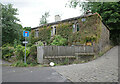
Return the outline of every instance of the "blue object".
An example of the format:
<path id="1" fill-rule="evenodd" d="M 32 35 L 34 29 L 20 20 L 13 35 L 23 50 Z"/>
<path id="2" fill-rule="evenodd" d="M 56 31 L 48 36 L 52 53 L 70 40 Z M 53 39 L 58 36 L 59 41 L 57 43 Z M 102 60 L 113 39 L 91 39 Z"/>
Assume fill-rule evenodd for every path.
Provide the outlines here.
<path id="1" fill-rule="evenodd" d="M 29 37 L 29 31 L 23 31 L 23 37 Z"/>

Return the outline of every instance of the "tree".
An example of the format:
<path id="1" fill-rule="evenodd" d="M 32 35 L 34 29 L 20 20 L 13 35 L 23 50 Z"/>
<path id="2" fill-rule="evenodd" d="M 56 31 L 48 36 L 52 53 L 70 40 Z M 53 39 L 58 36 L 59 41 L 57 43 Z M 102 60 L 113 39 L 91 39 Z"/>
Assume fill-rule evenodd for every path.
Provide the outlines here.
<path id="1" fill-rule="evenodd" d="M 120 26 L 119 22 L 120 24 L 120 10 L 119 12 L 120 8 L 120 2 L 90 2 L 91 1 L 89 0 L 89 2 L 80 2 L 79 0 L 71 0 L 69 3 L 70 7 L 74 7 L 74 8 L 78 6 L 81 7 L 82 7 L 83 12 L 86 13 L 87 10 L 91 10 L 92 13 L 98 12 L 101 16 L 103 20 L 110 28 L 111 29 L 115 29 L 113 28 L 117 29 L 120 28 L 119 26 Z"/>
<path id="2" fill-rule="evenodd" d="M 42 17 L 40 20 L 40 25 L 43 24 L 44 24 L 48 23 L 47 19 L 50 15 L 49 16 L 49 12 L 45 12 L 44 16 L 43 14 Z"/>
<path id="3" fill-rule="evenodd" d="M 15 39 L 20 41 L 22 33 L 22 25 L 21 25 L 16 22 L 21 21 L 14 15 L 19 15 L 17 13 L 17 9 L 15 8 L 13 8 L 12 4 L 4 5 L 1 4 L 2 8 L 2 19 L 1 17 L 2 21 L 2 44 L 8 43 L 12 43 L 10 44 L 14 43 L 14 41 Z"/>
<path id="4" fill-rule="evenodd" d="M 26 31 L 30 31 L 31 33 L 31 27 L 24 27 L 23 30 Z"/>

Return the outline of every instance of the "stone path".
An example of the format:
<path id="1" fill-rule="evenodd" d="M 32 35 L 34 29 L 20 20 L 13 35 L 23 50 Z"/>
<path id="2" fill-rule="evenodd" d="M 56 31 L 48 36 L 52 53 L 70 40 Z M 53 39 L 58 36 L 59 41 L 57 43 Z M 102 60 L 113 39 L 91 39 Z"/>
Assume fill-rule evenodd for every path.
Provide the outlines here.
<path id="1" fill-rule="evenodd" d="M 118 82 L 118 46 L 117 46 L 113 48 L 101 57 L 93 61 L 86 63 L 80 64 L 76 64 L 65 66 L 58 66 L 52 68 L 54 69 L 62 75 L 65 76 L 65 77 L 73 82 Z"/>

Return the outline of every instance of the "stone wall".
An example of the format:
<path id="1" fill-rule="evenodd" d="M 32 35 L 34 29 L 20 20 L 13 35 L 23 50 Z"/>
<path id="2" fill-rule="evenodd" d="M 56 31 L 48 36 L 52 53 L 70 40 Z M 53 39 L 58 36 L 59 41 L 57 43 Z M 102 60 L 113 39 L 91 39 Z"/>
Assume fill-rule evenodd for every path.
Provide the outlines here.
<path id="1" fill-rule="evenodd" d="M 98 48 L 98 52 L 100 52 L 104 51 L 104 48 L 108 45 L 110 44 L 109 35 L 110 37 L 109 32 L 109 31 L 103 23 L 102 24 L 102 29 L 100 39 L 99 38 L 99 43 L 97 44 Z"/>

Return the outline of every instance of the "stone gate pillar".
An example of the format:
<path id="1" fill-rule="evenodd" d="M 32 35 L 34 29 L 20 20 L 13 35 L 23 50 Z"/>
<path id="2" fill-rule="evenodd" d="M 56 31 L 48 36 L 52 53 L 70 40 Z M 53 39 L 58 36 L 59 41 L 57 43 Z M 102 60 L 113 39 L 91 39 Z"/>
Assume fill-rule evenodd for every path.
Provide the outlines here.
<path id="1" fill-rule="evenodd" d="M 38 46 L 37 49 L 37 62 L 42 64 L 43 62 L 43 57 L 44 53 L 43 46 Z"/>

